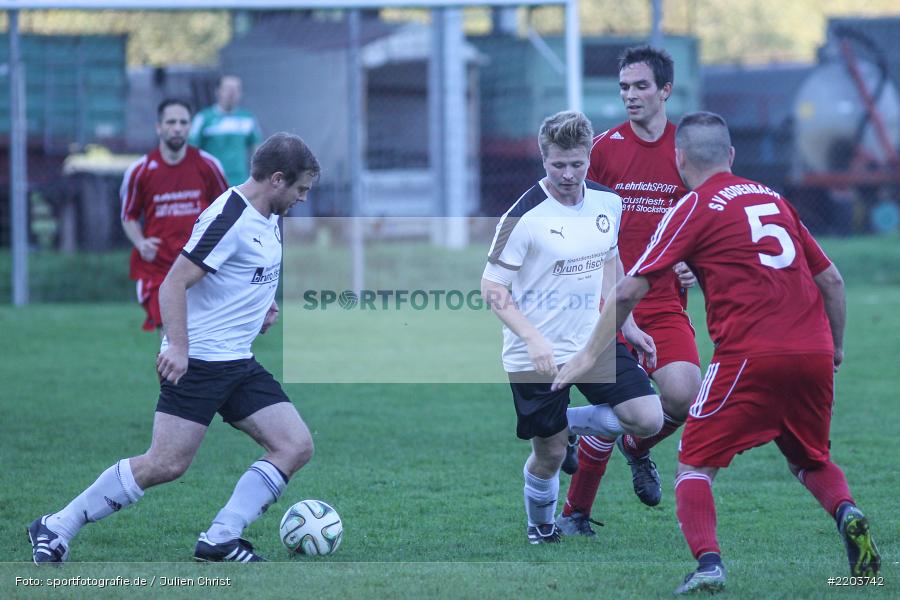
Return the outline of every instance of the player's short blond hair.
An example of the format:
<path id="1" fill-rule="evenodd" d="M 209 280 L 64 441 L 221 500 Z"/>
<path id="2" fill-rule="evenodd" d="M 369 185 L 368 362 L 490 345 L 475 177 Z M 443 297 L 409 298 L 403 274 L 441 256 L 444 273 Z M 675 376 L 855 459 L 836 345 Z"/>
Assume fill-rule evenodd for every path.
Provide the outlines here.
<path id="1" fill-rule="evenodd" d="M 542 157 L 546 157 L 552 144 L 563 150 L 570 150 L 580 146 L 585 148 L 588 153 L 590 152 L 594 135 L 592 126 L 589 119 L 580 111 L 563 111 L 546 118 L 541 125 L 539 132 L 538 141 Z"/>

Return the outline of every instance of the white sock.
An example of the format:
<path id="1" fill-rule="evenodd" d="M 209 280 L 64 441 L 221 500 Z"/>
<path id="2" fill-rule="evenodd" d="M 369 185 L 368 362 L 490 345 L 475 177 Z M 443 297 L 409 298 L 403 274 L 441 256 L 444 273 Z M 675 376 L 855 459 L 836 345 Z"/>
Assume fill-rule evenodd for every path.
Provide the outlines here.
<path id="1" fill-rule="evenodd" d="M 524 492 L 525 508 L 529 526 L 533 526 L 552 523 L 554 520 L 559 490 L 559 482 L 558 471 L 551 479 L 542 479 L 530 473 L 526 466 L 523 472 L 525 481 Z"/>
<path id="2" fill-rule="evenodd" d="M 104 471 L 95 482 L 74 499 L 64 508 L 47 519 L 47 527 L 59 535 L 68 543 L 86 523 L 98 521 L 138 501 L 145 494 L 135 481 L 131 469 L 129 459 L 122 459 Z"/>
<path id="3" fill-rule="evenodd" d="M 610 406 L 605 404 L 574 407 L 567 408 L 567 418 L 569 426 L 569 430 L 573 433 L 581 435 L 597 435 L 608 438 L 615 438 L 625 433 L 619 420 Z"/>
<path id="4" fill-rule="evenodd" d="M 276 502 L 287 484 L 287 479 L 271 462 L 260 460 L 252 464 L 239 480 L 228 503 L 219 511 L 207 533 L 207 537 L 214 543 L 221 543 L 240 537 L 244 529 L 265 512 L 272 503 Z"/>

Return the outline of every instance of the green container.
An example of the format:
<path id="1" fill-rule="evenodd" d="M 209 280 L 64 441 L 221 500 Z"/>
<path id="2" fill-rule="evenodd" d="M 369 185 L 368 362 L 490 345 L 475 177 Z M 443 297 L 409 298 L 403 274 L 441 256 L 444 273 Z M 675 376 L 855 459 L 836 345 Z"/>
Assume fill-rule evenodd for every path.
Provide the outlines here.
<path id="1" fill-rule="evenodd" d="M 25 78 L 27 135 L 44 143 L 47 151 L 68 151 L 71 144 L 102 143 L 124 137 L 126 116 L 127 85 L 126 64 L 126 36 L 74 35 L 29 35 L 20 36 Z M 0 137 L 7 141 L 10 129 L 9 102 L 9 76 L 8 71 L 0 73 Z M 0 37 L 0 64 L 8 61 L 9 37 L 3 33 Z"/>

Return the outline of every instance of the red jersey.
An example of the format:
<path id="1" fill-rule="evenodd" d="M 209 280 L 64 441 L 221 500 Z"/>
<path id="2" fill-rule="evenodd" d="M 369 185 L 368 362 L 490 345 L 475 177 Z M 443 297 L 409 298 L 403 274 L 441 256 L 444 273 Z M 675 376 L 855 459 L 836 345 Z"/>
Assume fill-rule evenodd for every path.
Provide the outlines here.
<path id="1" fill-rule="evenodd" d="M 590 155 L 590 165 L 587 178 L 613 189 L 623 199 L 623 209 L 619 235 L 619 252 L 626 272 L 630 269 L 643 252 L 664 214 L 688 191 L 682 181 L 675 162 L 675 125 L 667 121 L 663 135 L 654 142 L 644 141 L 635 134 L 628 121 L 595 137 Z M 673 271 L 666 278 L 655 285 L 634 311 L 636 318 L 640 313 L 681 312 L 687 301 L 679 295 L 680 285 Z"/>
<path id="2" fill-rule="evenodd" d="M 628 274 L 634 276 L 646 276 L 654 287 L 660 274 L 667 276 L 675 262 L 686 261 L 697 276 L 706 299 L 707 325 L 717 356 L 730 355 L 744 356 L 807 353 L 833 353 L 833 343 L 823 299 L 813 278 L 831 265 L 830 261 L 802 223 L 793 207 L 776 192 L 761 184 L 724 172 L 712 176 L 684 198 L 664 217 L 646 250 Z"/>
<path id="3" fill-rule="evenodd" d="M 143 236 L 148 237 L 157 237 L 161 239 L 154 262 L 144 261 L 136 249 L 132 250 L 130 262 L 130 277 L 136 280 L 141 279 L 162 281 L 182 248 L 188 240 L 197 216 L 228 188 L 220 163 L 213 156 L 189 145 L 183 159 L 177 165 L 169 165 L 164 161 L 158 148 L 144 156 L 129 167 L 124 176 L 120 191 L 122 220 L 143 220 Z"/>

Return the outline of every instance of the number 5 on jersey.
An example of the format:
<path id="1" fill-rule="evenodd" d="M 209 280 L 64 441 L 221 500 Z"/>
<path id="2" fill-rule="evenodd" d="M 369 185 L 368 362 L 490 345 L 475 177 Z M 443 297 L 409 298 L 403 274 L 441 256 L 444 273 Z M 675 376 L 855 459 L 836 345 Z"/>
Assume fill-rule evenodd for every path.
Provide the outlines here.
<path id="1" fill-rule="evenodd" d="M 764 237 L 775 237 L 783 250 L 777 255 L 758 253 L 759 259 L 762 265 L 776 269 L 781 269 L 790 266 L 796 255 L 796 250 L 792 239 L 787 231 L 781 226 L 773 223 L 763 224 L 760 217 L 780 214 L 778 206 L 773 202 L 759 205 L 748 206 L 744 209 L 747 215 L 751 230 L 752 242 L 757 243 Z"/>

